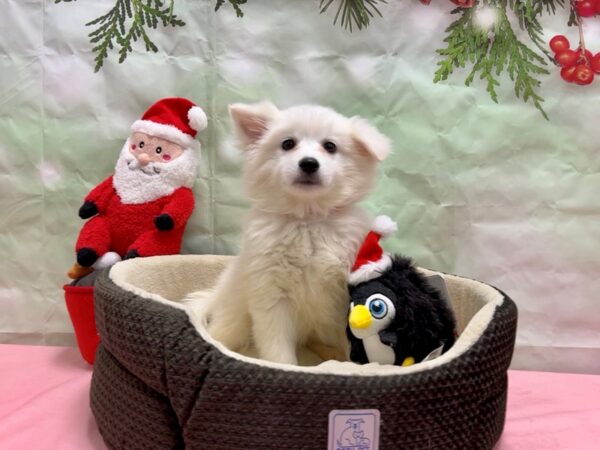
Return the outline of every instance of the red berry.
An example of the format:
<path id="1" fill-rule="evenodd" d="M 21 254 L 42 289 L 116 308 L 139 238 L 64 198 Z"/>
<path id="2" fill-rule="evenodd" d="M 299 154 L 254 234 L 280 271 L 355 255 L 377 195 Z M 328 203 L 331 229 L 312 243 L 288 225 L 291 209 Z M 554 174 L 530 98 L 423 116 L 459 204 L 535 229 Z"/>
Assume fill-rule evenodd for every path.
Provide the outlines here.
<path id="1" fill-rule="evenodd" d="M 593 56 L 593 54 L 587 48 L 583 56 L 582 53 L 581 48 L 578 48 L 577 51 L 578 55 L 581 61 L 581 57 L 584 56 L 586 61 L 584 62 L 588 63 L 590 62 Z"/>
<path id="2" fill-rule="evenodd" d="M 594 73 L 590 66 L 583 64 L 581 64 L 576 67 L 574 74 L 574 82 L 580 85 L 588 85 L 593 82 L 594 77 Z"/>
<path id="3" fill-rule="evenodd" d="M 575 8 L 579 16 L 584 17 L 591 17 L 598 13 L 596 1 L 592 0 L 580 0 L 575 2 Z"/>
<path id="4" fill-rule="evenodd" d="M 590 65 L 592 69 L 595 73 L 600 74 L 600 52 L 593 56 L 590 61 Z"/>
<path id="5" fill-rule="evenodd" d="M 568 49 L 570 48 L 570 44 L 567 38 L 563 35 L 556 35 L 550 40 L 549 44 L 554 53 L 558 53 Z"/>
<path id="6" fill-rule="evenodd" d="M 563 80 L 567 82 L 571 83 L 574 81 L 575 73 L 574 73 L 577 67 L 578 66 L 575 66 L 567 68 L 562 68 L 560 74 Z"/>
<path id="7" fill-rule="evenodd" d="M 556 62 L 562 67 L 572 67 L 576 65 L 579 58 L 579 54 L 573 50 L 567 49 L 557 54 L 555 57 Z"/>

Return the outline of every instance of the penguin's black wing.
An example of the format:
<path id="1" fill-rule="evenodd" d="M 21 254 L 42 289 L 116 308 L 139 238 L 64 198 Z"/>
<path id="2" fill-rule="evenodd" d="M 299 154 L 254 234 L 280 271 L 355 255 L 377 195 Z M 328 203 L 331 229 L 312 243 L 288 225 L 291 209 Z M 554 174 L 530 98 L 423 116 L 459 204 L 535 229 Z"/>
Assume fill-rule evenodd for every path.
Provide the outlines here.
<path id="1" fill-rule="evenodd" d="M 395 358 L 394 361 L 394 365 L 401 365 L 405 358 L 410 355 L 406 355 L 406 350 L 398 341 L 398 334 L 396 330 L 387 329 L 379 332 L 379 336 L 382 343 L 386 345 L 391 347 L 394 351 Z"/>
<path id="2" fill-rule="evenodd" d="M 364 346 L 362 341 L 354 336 L 348 327 L 346 331 L 351 346 L 350 349 L 350 360 L 356 363 L 361 364 L 365 364 L 369 363 Z"/>
<path id="3" fill-rule="evenodd" d="M 398 344 L 398 339 L 397 334 L 395 331 L 389 330 L 386 329 L 379 332 L 379 336 L 382 343 L 393 348 L 396 348 Z"/>

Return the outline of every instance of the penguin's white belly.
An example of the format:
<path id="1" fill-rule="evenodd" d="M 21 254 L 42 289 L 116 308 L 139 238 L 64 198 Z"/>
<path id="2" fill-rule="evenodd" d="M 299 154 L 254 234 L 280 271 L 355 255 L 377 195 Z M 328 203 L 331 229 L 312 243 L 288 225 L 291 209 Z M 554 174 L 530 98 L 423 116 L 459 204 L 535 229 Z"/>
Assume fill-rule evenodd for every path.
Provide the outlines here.
<path id="1" fill-rule="evenodd" d="M 382 343 L 378 334 L 373 335 L 363 339 L 363 345 L 369 362 L 376 362 L 382 364 L 389 364 L 393 365 L 395 361 L 395 354 L 393 348 Z"/>

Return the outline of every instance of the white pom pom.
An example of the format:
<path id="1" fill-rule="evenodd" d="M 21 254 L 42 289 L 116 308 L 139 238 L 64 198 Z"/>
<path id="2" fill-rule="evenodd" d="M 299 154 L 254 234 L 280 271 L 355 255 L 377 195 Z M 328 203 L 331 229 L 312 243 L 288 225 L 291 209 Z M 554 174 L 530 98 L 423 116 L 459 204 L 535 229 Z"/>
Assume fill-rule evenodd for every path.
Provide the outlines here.
<path id="1" fill-rule="evenodd" d="M 190 108 L 187 115 L 189 124 L 194 130 L 199 131 L 204 130 L 207 126 L 208 120 L 206 115 L 202 109 L 202 108 L 195 106 Z"/>
<path id="2" fill-rule="evenodd" d="M 375 218 L 372 227 L 372 231 L 379 234 L 384 237 L 389 235 L 397 231 L 397 224 L 388 216 L 383 215 Z"/>
<path id="3" fill-rule="evenodd" d="M 104 254 L 99 258 L 95 262 L 92 267 L 95 269 L 101 269 L 109 267 L 122 260 L 121 259 L 120 255 L 115 252 L 109 251 Z"/>

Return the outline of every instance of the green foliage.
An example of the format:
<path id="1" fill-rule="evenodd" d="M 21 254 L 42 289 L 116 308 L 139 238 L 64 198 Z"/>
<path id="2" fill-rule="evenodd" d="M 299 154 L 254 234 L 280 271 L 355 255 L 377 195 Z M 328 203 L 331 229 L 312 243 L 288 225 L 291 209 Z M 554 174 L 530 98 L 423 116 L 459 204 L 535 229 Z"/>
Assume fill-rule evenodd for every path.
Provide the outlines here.
<path id="1" fill-rule="evenodd" d="M 169 6 L 165 6 L 161 0 L 116 0 L 115 5 L 105 14 L 86 24 L 86 26 L 96 26 L 95 30 L 89 33 L 90 41 L 94 46 L 92 50 L 96 55 L 95 60 L 96 64 L 95 71 L 99 71 L 108 55 L 108 51 L 118 46 L 119 63 L 123 62 L 129 53 L 133 51 L 132 42 L 141 39 L 145 45 L 146 51 L 158 52 L 158 49 L 148 35 L 147 28 L 156 29 L 160 23 L 163 27 L 172 26 L 184 26 L 185 22 L 179 19 L 173 13 L 174 0 L 171 0 Z M 70 2 L 75 0 L 55 0 L 55 3 Z"/>
<path id="2" fill-rule="evenodd" d="M 240 5 L 244 4 L 248 1 L 246 0 L 227 0 L 235 10 L 237 17 L 243 17 L 243 12 Z M 225 0 L 216 0 L 215 11 L 217 11 L 222 7 L 225 2 Z"/>
<path id="3" fill-rule="evenodd" d="M 548 74 L 546 58 L 553 62 L 552 55 L 548 52 L 539 18 L 545 12 L 555 14 L 557 6 L 564 7 L 566 0 L 480 0 L 481 5 L 497 8 L 497 20 L 490 30 L 482 30 L 474 19 L 477 12 L 476 8 L 455 9 L 452 13 L 461 15 L 447 28 L 446 47 L 437 51 L 443 58 L 439 63 L 434 78 L 434 82 L 445 80 L 458 68 L 464 68 L 468 65 L 473 66 L 465 82 L 467 86 L 471 85 L 476 75 L 486 82 L 486 88 L 493 101 L 498 102 L 496 87 L 500 85 L 500 75 L 505 71 L 514 83 L 514 94 L 526 102 L 530 100 L 546 119 L 548 118 L 542 106 L 543 99 L 539 93 L 540 83 L 539 76 Z M 526 32 L 530 40 L 541 53 L 537 53 L 519 38 L 509 20 L 508 11 L 512 11 L 520 28 Z"/>
<path id="4" fill-rule="evenodd" d="M 122 63 L 133 50 L 132 44 L 140 38 L 143 42 L 147 51 L 157 52 L 158 48 L 150 38 L 148 28 L 157 29 L 158 25 L 175 27 L 186 25 L 173 12 L 175 0 L 169 0 L 169 4 L 166 8 L 162 0 L 115 0 L 114 6 L 105 14 L 86 24 L 86 26 L 97 26 L 90 34 L 90 42 L 95 45 L 92 50 L 95 54 L 96 72 L 102 67 L 109 51 L 118 46 L 119 63 Z M 361 30 L 370 24 L 370 19 L 376 14 L 382 16 L 376 5 L 380 3 L 387 3 L 387 0 L 339 0 L 339 4 L 334 21 L 334 25 L 339 19 L 342 26 L 352 31 L 354 26 Z M 227 3 L 231 5 L 236 13 L 237 17 L 243 17 L 242 5 L 246 4 L 248 0 L 215 0 L 215 12 Z M 322 14 L 337 0 L 321 0 L 319 7 Z M 77 0 L 54 0 L 55 3 L 69 3 Z"/>
<path id="5" fill-rule="evenodd" d="M 546 58 L 553 62 L 552 56 L 548 51 L 539 19 L 544 14 L 556 14 L 558 8 L 571 10 L 568 25 L 575 25 L 578 19 L 568 0 L 478 0 L 472 8 L 457 8 L 451 13 L 460 16 L 447 28 L 446 47 L 437 51 L 442 57 L 434 76 L 434 82 L 446 80 L 456 69 L 470 67 L 465 83 L 469 87 L 477 76 L 485 82 L 487 91 L 494 102 L 498 101 L 497 88 L 500 84 L 502 74 L 507 73 L 514 85 L 515 96 L 530 102 L 547 118 L 542 106 L 543 99 L 539 93 L 541 83 L 538 76 L 548 74 Z M 173 14 L 174 0 L 170 0 L 168 7 L 160 0 L 115 0 L 115 6 L 104 15 L 86 24 L 97 28 L 89 34 L 93 46 L 96 64 L 95 71 L 99 70 L 108 56 L 109 51 L 118 46 L 119 62 L 123 62 L 132 49 L 132 41 L 142 40 L 147 51 L 157 52 L 157 47 L 148 36 L 148 28 L 156 29 L 160 23 L 164 27 L 186 25 Z M 333 22 L 338 23 L 350 31 L 367 27 L 376 14 L 382 16 L 377 6 L 386 4 L 388 0 L 320 0 L 319 9 L 322 14 L 337 2 L 337 9 Z M 497 10 L 497 20 L 488 31 L 481 29 L 474 19 L 480 6 L 492 7 Z M 242 5 L 246 4 L 248 0 L 215 0 L 215 12 L 227 3 L 232 6 L 238 17 L 243 17 Z M 523 42 L 509 20 L 509 13 L 515 18 L 519 28 L 527 34 L 529 45 Z M 55 0 L 55 3 L 76 1 L 72 0 Z"/>
<path id="6" fill-rule="evenodd" d="M 342 26 L 352 32 L 354 24 L 359 30 L 367 27 L 370 23 L 370 19 L 373 18 L 375 13 L 382 17 L 381 13 L 377 7 L 377 3 L 387 3 L 387 0 L 340 0 L 339 5 L 334 20 L 335 25 L 339 18 Z M 320 5 L 320 12 L 325 13 L 335 0 L 321 0 Z"/>

